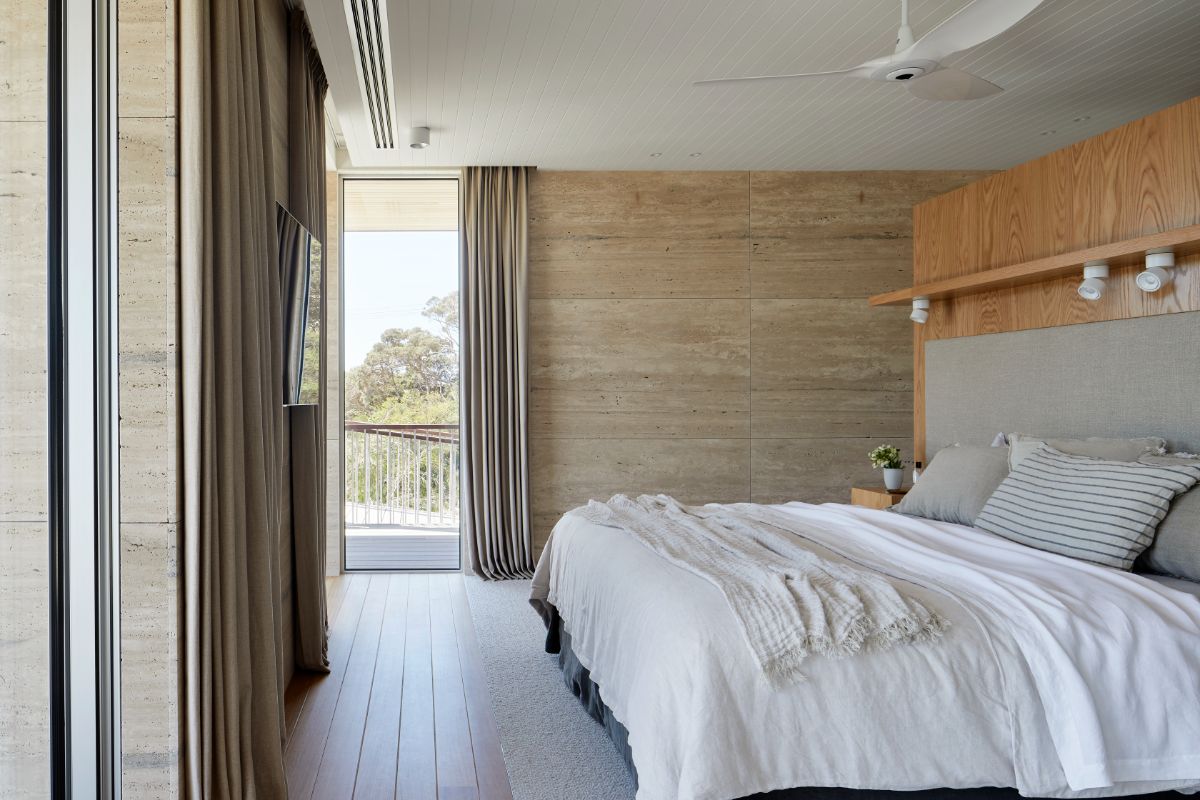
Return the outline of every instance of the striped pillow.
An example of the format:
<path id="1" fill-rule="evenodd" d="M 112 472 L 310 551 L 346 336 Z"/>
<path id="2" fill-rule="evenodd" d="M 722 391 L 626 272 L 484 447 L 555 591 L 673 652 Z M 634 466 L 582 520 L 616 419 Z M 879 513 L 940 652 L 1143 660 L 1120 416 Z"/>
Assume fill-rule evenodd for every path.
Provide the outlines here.
<path id="1" fill-rule="evenodd" d="M 1174 497 L 1200 481 L 1200 466 L 1182 465 L 1173 466 L 1106 460 L 1065 454 L 1045 445 L 1020 462 L 994 492 L 975 521 L 976 527 L 1028 546 L 1119 569 L 1130 570 L 1137 556 L 1152 543 L 1156 527 L 1166 514 Z"/>

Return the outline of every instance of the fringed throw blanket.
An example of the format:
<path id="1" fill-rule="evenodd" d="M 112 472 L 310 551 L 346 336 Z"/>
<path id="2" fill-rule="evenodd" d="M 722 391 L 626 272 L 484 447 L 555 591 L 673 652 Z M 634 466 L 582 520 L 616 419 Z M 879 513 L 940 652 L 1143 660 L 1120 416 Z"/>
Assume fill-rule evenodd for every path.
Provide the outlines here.
<path id="1" fill-rule="evenodd" d="M 598 524 L 621 528 L 661 557 L 709 581 L 723 593 L 764 674 L 773 685 L 782 686 L 804 679 L 799 667 L 810 654 L 843 657 L 868 649 L 883 649 L 897 643 L 927 640 L 940 636 L 947 624 L 918 601 L 902 596 L 891 583 L 878 574 L 823 559 L 801 544 L 803 523 L 796 518 L 760 505 L 745 504 L 684 507 L 669 497 L 643 495 L 635 500 L 618 494 L 606 503 L 594 501 L 572 512 Z"/>

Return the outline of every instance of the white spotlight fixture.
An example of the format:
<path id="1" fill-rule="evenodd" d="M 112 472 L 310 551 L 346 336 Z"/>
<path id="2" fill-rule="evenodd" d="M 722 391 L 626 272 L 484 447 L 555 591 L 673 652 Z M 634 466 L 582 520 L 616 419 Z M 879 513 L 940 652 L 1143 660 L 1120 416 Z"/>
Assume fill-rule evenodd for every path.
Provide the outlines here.
<path id="1" fill-rule="evenodd" d="M 1156 292 L 1171 282 L 1172 278 L 1171 269 L 1175 266 L 1174 251 L 1167 250 L 1165 251 L 1151 251 L 1146 253 L 1144 271 L 1138 274 L 1136 281 L 1138 287 L 1144 292 L 1150 293 Z"/>
<path id="2" fill-rule="evenodd" d="M 409 130 L 409 147 L 415 149 L 423 149 L 428 147 L 430 143 L 430 129 L 427 127 L 414 127 Z"/>
<path id="3" fill-rule="evenodd" d="M 913 298 L 912 304 L 913 308 L 909 318 L 914 322 L 920 324 L 924 324 L 928 321 L 929 315 L 930 299 L 925 296 L 919 296 Z"/>
<path id="4" fill-rule="evenodd" d="M 1079 296 L 1088 301 L 1096 301 L 1102 298 L 1106 286 L 1105 281 L 1109 276 L 1109 268 L 1107 262 L 1101 261 L 1085 263 L 1083 270 L 1084 279 L 1077 289 Z"/>

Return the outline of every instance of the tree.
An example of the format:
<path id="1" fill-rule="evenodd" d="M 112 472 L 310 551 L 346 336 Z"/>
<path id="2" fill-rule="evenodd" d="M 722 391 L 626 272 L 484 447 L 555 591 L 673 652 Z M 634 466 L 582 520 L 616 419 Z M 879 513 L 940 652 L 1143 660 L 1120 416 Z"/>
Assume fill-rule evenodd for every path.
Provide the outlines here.
<path id="1" fill-rule="evenodd" d="M 319 401 L 320 368 L 321 326 L 321 303 L 322 246 L 318 240 L 312 239 L 310 246 L 310 266 L 308 304 L 304 340 L 300 395 L 299 402 L 313 404 Z"/>
<path id="2" fill-rule="evenodd" d="M 458 348 L 460 327 L 459 320 L 459 302 L 458 291 L 449 294 L 439 298 L 432 298 L 426 302 L 422 312 L 424 316 L 436 322 L 442 330 L 443 337 L 447 339 L 456 352 Z"/>
<path id="3" fill-rule="evenodd" d="M 458 320 L 457 291 L 443 297 L 429 299 L 424 308 L 424 315 L 437 323 L 442 333 L 433 333 L 423 328 L 386 329 L 360 366 L 348 371 L 346 383 L 346 409 L 348 418 L 359 421 L 381 423 L 432 423 L 455 422 L 458 416 Z"/>

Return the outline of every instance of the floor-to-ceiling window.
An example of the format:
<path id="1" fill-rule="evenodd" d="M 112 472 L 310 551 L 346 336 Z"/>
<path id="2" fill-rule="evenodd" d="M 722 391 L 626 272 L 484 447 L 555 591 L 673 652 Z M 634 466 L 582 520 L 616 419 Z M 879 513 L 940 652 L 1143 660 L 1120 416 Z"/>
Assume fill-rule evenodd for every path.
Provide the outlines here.
<path id="1" fill-rule="evenodd" d="M 342 186 L 342 353 L 345 419 L 345 563 L 347 570 L 418 569 L 457 569 L 459 565 L 459 338 L 458 181 L 451 178 L 391 179 L 346 179 Z"/>

